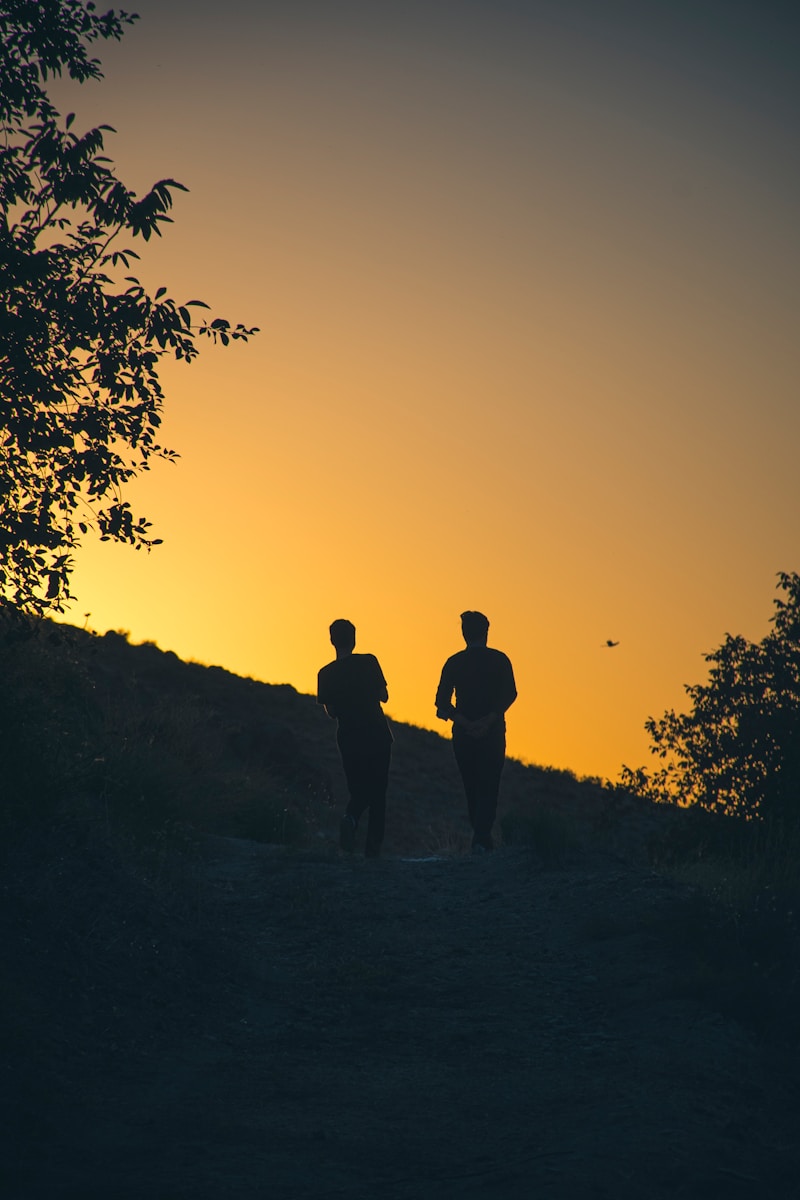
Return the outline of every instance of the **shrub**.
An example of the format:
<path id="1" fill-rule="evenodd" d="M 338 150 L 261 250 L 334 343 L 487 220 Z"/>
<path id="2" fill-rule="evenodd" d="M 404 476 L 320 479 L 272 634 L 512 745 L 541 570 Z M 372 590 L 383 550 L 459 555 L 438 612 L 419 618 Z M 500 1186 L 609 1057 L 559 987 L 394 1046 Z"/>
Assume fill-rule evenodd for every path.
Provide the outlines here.
<path id="1" fill-rule="evenodd" d="M 621 781 L 629 790 L 654 800 L 671 801 L 737 816 L 797 821 L 800 792 L 800 575 L 780 573 L 778 587 L 786 597 L 777 599 L 770 633 L 758 644 L 728 634 L 722 646 L 705 658 L 711 664 L 708 683 L 685 687 L 693 705 L 688 713 L 666 712 L 660 720 L 650 719 L 645 723 L 652 740 L 652 751 L 664 764 L 654 772 L 624 767 Z"/>

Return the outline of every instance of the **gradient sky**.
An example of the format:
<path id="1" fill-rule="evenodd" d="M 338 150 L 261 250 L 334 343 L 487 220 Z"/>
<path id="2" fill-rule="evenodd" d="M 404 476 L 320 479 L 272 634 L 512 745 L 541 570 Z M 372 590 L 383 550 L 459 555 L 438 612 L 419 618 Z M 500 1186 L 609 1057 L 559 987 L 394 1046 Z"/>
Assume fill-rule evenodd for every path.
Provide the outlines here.
<path id="1" fill-rule="evenodd" d="M 141 192 L 164 175 L 188 185 L 163 242 L 143 248 L 142 280 L 263 330 L 257 339 L 163 371 L 168 397 L 165 438 L 183 457 L 146 475 L 133 494 L 166 543 L 150 555 L 89 543 L 79 556 L 70 621 L 99 630 L 122 628 L 185 656 L 312 693 L 318 668 L 331 657 L 326 627 L 337 616 L 356 622 L 359 649 L 378 654 L 390 687 L 389 714 L 446 732 L 432 710 L 442 660 L 461 646 L 458 613 L 479 607 L 491 618 L 490 642 L 511 655 L 521 696 L 509 715 L 509 751 L 529 761 L 610 777 L 647 759 L 646 717 L 683 704 L 683 685 L 705 678 L 704 656 L 730 631 L 759 639 L 768 629 L 777 571 L 800 569 L 798 438 L 798 20 L 795 6 L 763 2 L 408 2 L 386 3 L 141 0 L 139 21 L 120 45 L 101 45 L 105 81 L 57 92 L 80 126 L 105 121 L 119 130 L 106 144 L 124 181 Z"/>

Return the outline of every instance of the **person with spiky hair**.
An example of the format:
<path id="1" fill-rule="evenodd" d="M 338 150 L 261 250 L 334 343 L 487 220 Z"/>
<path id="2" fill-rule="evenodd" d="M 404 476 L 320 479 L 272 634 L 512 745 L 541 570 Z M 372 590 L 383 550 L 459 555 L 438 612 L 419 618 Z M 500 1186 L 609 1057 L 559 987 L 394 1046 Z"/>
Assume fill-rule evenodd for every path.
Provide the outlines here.
<path id="1" fill-rule="evenodd" d="M 386 798 L 393 737 L 381 705 L 389 699 L 387 685 L 377 658 L 370 654 L 355 654 L 356 629 L 350 620 L 337 619 L 330 626 L 330 640 L 336 651 L 336 659 L 319 670 L 317 699 L 330 717 L 337 720 L 337 741 L 349 792 L 349 801 L 340 825 L 340 846 L 351 853 L 355 848 L 358 823 L 364 812 L 368 813 L 365 852 L 366 857 L 378 857 L 384 837 Z"/>
<path id="2" fill-rule="evenodd" d="M 505 759 L 505 713 L 518 696 L 511 662 L 505 654 L 487 646 L 489 622 L 482 612 L 467 611 L 461 614 L 462 633 L 467 647 L 451 657 L 444 664 L 436 697 L 436 711 L 439 718 L 453 723 L 453 749 L 466 794 L 469 819 L 473 831 L 472 850 L 478 854 L 493 850 L 492 830 L 496 816 L 501 775 Z"/>

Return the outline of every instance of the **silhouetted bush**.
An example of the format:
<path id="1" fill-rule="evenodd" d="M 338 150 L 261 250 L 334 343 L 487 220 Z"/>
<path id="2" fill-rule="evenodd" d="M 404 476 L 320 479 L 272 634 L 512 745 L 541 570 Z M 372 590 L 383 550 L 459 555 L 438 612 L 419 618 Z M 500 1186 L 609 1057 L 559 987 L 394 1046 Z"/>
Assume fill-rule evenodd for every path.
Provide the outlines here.
<path id="1" fill-rule="evenodd" d="M 623 769 L 622 782 L 629 790 L 658 801 L 671 801 L 737 816 L 798 821 L 800 814 L 800 574 L 779 573 L 779 588 L 786 598 L 777 598 L 770 633 L 759 643 L 728 635 L 720 648 L 705 657 L 710 664 L 708 684 L 685 687 L 693 707 L 685 714 L 668 711 L 660 720 L 650 719 L 645 725 L 653 741 L 652 752 L 664 763 L 657 771 Z"/>

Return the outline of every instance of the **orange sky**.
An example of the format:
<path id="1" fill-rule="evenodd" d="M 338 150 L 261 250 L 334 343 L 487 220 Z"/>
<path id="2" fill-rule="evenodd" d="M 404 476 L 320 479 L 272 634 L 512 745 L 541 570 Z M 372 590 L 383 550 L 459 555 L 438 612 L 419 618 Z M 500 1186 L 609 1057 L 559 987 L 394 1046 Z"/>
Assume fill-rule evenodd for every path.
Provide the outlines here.
<path id="1" fill-rule="evenodd" d="M 531 761 L 609 777 L 646 759 L 645 719 L 683 701 L 682 685 L 704 677 L 703 657 L 729 630 L 757 639 L 767 630 L 777 571 L 798 569 L 797 190 L 783 48 L 745 4 L 711 36 L 714 4 L 678 5 L 667 24 L 629 19 L 647 6 L 581 4 L 388 4 L 381 19 L 370 6 L 238 2 L 221 7 L 148 0 L 122 45 L 100 47 L 106 81 L 58 95 L 83 123 L 107 121 L 119 130 L 107 143 L 122 178 L 138 190 L 167 175 L 189 186 L 163 243 L 143 247 L 142 279 L 183 299 L 202 297 L 221 315 L 263 329 L 252 343 L 204 353 L 192 367 L 168 366 L 165 441 L 183 455 L 177 466 L 158 466 L 133 492 L 166 543 L 150 555 L 89 543 L 79 557 L 71 621 L 97 629 L 122 628 L 183 655 L 309 692 L 328 657 L 327 625 L 344 615 L 358 626 L 358 649 L 377 653 L 389 682 L 391 716 L 444 730 L 432 712 L 442 661 L 460 646 L 459 611 L 479 607 L 491 618 L 490 642 L 510 654 L 521 694 L 509 717 L 509 751 Z"/>

